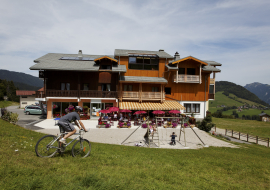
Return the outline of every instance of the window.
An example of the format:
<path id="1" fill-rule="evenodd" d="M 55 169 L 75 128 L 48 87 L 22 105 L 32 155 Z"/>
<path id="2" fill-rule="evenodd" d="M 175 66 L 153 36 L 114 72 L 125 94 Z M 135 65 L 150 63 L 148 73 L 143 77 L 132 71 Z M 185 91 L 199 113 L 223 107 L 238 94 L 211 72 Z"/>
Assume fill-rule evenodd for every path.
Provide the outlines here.
<path id="1" fill-rule="evenodd" d="M 22 98 L 27 98 L 27 96 L 22 96 Z"/>
<path id="2" fill-rule="evenodd" d="M 158 57 L 153 55 L 153 56 L 150 57 L 146 56 L 137 56 L 139 57 L 131 56 L 129 58 L 129 64 L 128 68 L 130 69 L 143 70 L 158 70 L 159 68 L 159 61 Z"/>
<path id="3" fill-rule="evenodd" d="M 152 87 L 152 92 L 159 92 L 159 88 L 157 87 Z"/>
<path id="4" fill-rule="evenodd" d="M 101 64 L 100 69 L 103 69 L 108 70 L 106 69 L 110 70 L 111 68 L 111 66 L 109 65 L 102 65 Z"/>
<path id="5" fill-rule="evenodd" d="M 209 94 L 214 94 L 214 85 L 209 85 Z"/>
<path id="6" fill-rule="evenodd" d="M 187 75 L 195 75 L 195 70 L 196 72 L 195 68 L 187 68 Z"/>
<path id="7" fill-rule="evenodd" d="M 61 83 L 61 90 L 70 90 L 70 83 Z"/>
<path id="8" fill-rule="evenodd" d="M 170 95 L 171 95 L 171 88 L 165 87 L 165 94 Z"/>
<path id="9" fill-rule="evenodd" d="M 83 83 L 83 90 L 89 90 L 89 84 L 85 83 L 84 85 Z"/>
<path id="10" fill-rule="evenodd" d="M 184 107 L 186 108 L 184 112 L 187 113 L 200 113 L 200 104 L 194 104 L 184 103 Z"/>
<path id="11" fill-rule="evenodd" d="M 102 91 L 110 91 L 110 84 L 102 84 L 102 85 L 101 88 L 102 86 Z"/>
<path id="12" fill-rule="evenodd" d="M 186 104 L 185 102 L 184 106 L 186 109 L 185 108 L 185 113 L 190 113 L 191 111 L 191 104 Z"/>
<path id="13" fill-rule="evenodd" d="M 178 74 L 185 74 L 185 68 L 178 68 Z"/>
<path id="14" fill-rule="evenodd" d="M 27 102 L 22 102 L 22 104 L 27 104 Z"/>
<path id="15" fill-rule="evenodd" d="M 133 87 L 132 85 L 124 85 L 124 91 L 132 91 Z"/>

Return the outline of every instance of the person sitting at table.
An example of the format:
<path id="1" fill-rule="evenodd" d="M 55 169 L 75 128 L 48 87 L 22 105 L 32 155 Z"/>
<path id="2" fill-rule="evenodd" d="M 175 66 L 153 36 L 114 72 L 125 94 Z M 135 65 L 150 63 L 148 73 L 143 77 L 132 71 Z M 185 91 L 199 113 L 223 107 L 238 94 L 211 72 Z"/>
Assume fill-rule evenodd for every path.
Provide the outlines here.
<path id="1" fill-rule="evenodd" d="M 105 116 L 103 118 L 104 120 L 108 120 L 108 117 L 106 113 Z"/>
<path id="2" fill-rule="evenodd" d="M 117 113 L 115 111 L 114 116 L 114 120 L 117 121 Z"/>
<path id="3" fill-rule="evenodd" d="M 123 121 L 123 115 L 120 115 L 120 119 L 118 120 Z"/>

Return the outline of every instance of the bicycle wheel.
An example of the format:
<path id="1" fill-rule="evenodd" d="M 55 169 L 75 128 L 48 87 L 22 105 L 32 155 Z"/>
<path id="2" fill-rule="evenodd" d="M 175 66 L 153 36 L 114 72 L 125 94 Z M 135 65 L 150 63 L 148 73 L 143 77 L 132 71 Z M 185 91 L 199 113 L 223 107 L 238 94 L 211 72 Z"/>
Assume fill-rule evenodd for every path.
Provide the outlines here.
<path id="1" fill-rule="evenodd" d="M 37 143 L 35 147 L 35 151 L 37 156 L 42 157 L 50 157 L 54 156 L 57 152 L 58 148 L 58 143 L 57 139 L 55 142 L 55 140 L 57 137 L 53 135 L 47 135 L 43 137 L 37 142 Z"/>
<path id="2" fill-rule="evenodd" d="M 75 157 L 80 157 L 84 158 L 88 156 L 90 154 L 91 150 L 91 144 L 88 140 L 84 139 L 83 139 L 76 141 L 73 146 L 72 149 L 72 156 Z"/>

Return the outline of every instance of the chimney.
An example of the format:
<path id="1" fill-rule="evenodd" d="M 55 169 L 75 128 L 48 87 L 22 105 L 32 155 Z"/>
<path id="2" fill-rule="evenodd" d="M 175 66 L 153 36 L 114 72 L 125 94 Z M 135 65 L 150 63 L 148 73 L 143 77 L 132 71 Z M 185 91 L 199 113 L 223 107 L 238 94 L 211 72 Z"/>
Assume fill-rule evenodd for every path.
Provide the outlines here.
<path id="1" fill-rule="evenodd" d="M 164 52 L 164 49 L 159 49 L 159 52 Z"/>
<path id="2" fill-rule="evenodd" d="M 82 50 L 79 50 L 78 55 L 78 56 L 80 59 L 84 56 L 82 54 Z"/>
<path id="3" fill-rule="evenodd" d="M 178 52 L 176 52 L 174 56 L 174 60 L 179 60 L 180 58 L 180 56 Z"/>

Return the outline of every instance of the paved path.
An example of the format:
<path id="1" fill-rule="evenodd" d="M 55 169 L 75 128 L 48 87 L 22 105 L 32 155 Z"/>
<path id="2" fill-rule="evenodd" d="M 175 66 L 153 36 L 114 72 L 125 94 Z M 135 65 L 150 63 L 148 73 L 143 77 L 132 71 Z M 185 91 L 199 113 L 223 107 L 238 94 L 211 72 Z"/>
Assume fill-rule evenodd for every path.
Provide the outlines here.
<path id="1" fill-rule="evenodd" d="M 104 128 L 96 128 L 97 120 L 82 120 L 82 121 L 86 128 L 91 130 L 89 132 L 84 134 L 84 138 L 88 139 L 90 141 L 94 142 L 112 144 L 117 144 L 119 145 L 138 127 L 133 125 L 131 128 L 123 128 L 121 129 L 116 126 L 117 122 L 114 122 L 114 126 L 108 129 Z M 183 149 L 189 148 L 192 149 L 202 148 L 203 144 L 189 127 L 185 129 L 186 133 L 186 148 L 185 145 L 184 136 L 182 135 L 179 142 L 179 138 L 180 128 L 167 129 L 160 127 L 158 128 L 159 134 L 160 144 L 160 148 Z M 238 147 L 232 144 L 215 138 L 211 136 L 207 133 L 198 129 L 195 129 L 196 132 L 205 144 L 209 146 L 224 147 Z M 52 119 L 47 119 L 33 125 L 36 127 L 43 128 L 36 131 L 48 134 L 53 134 L 55 135 L 59 133 L 59 127 L 55 125 L 55 121 Z M 133 146 L 137 143 L 142 142 L 146 147 L 144 136 L 147 129 L 139 128 L 132 136 L 125 141 L 124 145 Z M 174 146 L 170 145 L 170 135 L 174 132 L 179 136 L 176 140 L 176 145 Z"/>
<path id="2" fill-rule="evenodd" d="M 98 120 L 82 120 L 87 129 L 91 130 L 83 136 L 92 142 L 104 143 L 109 144 L 116 144 L 120 145 L 137 127 L 132 124 L 132 128 L 123 128 L 121 129 L 117 128 L 117 122 L 114 122 L 114 126 L 108 129 L 102 128 L 96 128 Z M 186 147 L 185 145 L 184 136 L 182 135 L 179 142 L 179 127 L 175 129 L 167 129 L 160 127 L 158 128 L 159 134 L 160 144 L 160 148 L 180 149 L 184 149 L 188 148 L 192 149 L 203 148 L 203 144 L 189 127 L 185 129 L 186 133 Z M 28 129 L 47 134 L 52 134 L 54 135 L 59 134 L 59 127 L 55 123 L 54 119 L 44 119 L 39 115 L 26 115 L 23 109 L 19 109 L 18 106 L 11 106 L 7 108 L 7 110 L 19 114 L 19 118 L 18 125 Z M 238 147 L 230 143 L 217 139 L 213 137 L 207 133 L 198 129 L 195 129 L 196 132 L 205 144 L 209 146 L 224 147 Z M 141 143 L 146 147 L 144 136 L 147 129 L 139 128 L 134 134 L 127 139 L 123 145 L 133 146 L 137 143 L 143 142 Z M 169 144 L 170 142 L 170 136 L 174 131 L 178 136 L 176 140 L 176 145 L 173 146 Z"/>
<path id="3" fill-rule="evenodd" d="M 226 136 L 225 134 L 225 129 L 216 128 L 212 128 L 212 130 L 211 131 L 216 133 L 218 134 L 222 134 L 220 135 L 225 136 L 231 140 L 232 141 L 240 143 L 245 143 L 247 144 L 256 143 L 256 140 L 254 139 L 249 138 L 248 143 L 247 141 L 247 137 L 244 137 L 240 135 L 240 139 L 239 140 L 239 136 L 235 135 L 234 136 L 233 138 L 231 135 L 231 131 L 228 132 Z M 268 146 L 268 143 L 266 142 L 258 141 L 258 143 L 259 145 Z"/>

